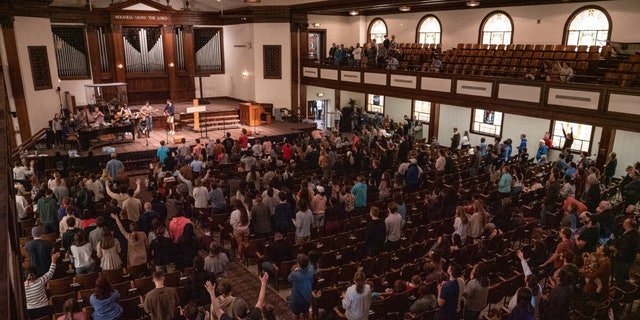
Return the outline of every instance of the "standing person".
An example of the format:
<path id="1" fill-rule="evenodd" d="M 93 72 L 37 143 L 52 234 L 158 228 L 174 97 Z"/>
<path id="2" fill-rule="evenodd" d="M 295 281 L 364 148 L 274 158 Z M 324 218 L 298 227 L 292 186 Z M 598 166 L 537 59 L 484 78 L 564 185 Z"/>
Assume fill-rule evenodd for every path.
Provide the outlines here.
<path id="1" fill-rule="evenodd" d="M 37 319 L 46 316 L 51 316 L 53 307 L 49 305 L 46 290 L 46 284 L 54 275 L 56 268 L 56 262 L 61 253 L 57 252 L 51 255 L 51 262 L 48 271 L 41 276 L 37 277 L 37 271 L 33 268 L 29 268 L 24 285 L 26 306 L 29 319 Z"/>
<path id="2" fill-rule="evenodd" d="M 291 294 L 289 304 L 291 311 L 296 315 L 296 319 L 310 319 L 310 316 L 308 312 L 311 304 L 312 297 L 311 293 L 312 289 L 314 269 L 309 263 L 309 259 L 307 255 L 303 254 L 299 254 L 297 257 L 297 264 L 293 266 L 292 270 L 288 277 L 288 280 L 291 284 Z"/>
<path id="3" fill-rule="evenodd" d="M 398 212 L 398 205 L 394 202 L 390 202 L 388 206 L 388 215 L 385 219 L 386 238 L 385 247 L 386 251 L 392 251 L 398 248 L 400 239 L 402 235 L 402 216 Z"/>
<path id="4" fill-rule="evenodd" d="M 369 316 L 369 310 L 371 302 L 371 287 L 367 284 L 365 284 L 366 277 L 363 271 L 357 271 L 354 276 L 353 280 L 354 284 L 348 288 L 342 295 L 342 305 L 345 310 L 345 315 L 348 320 L 366 320 Z"/>
<path id="5" fill-rule="evenodd" d="M 457 279 L 460 275 L 460 268 L 456 263 L 452 263 L 448 268 L 447 273 L 449 277 L 449 281 L 444 281 L 437 286 L 437 301 L 439 308 L 439 315 L 441 320 L 452 320 L 456 319 L 456 315 L 460 290 L 460 287 Z"/>
<path id="6" fill-rule="evenodd" d="M 25 248 L 29 254 L 30 262 L 31 267 L 35 269 L 35 274 L 37 277 L 41 276 L 46 273 L 51 263 L 52 246 L 50 242 L 41 238 L 43 230 L 42 226 L 34 226 L 32 229 L 32 235 L 34 239 L 30 241 L 25 244 Z"/>
<path id="7" fill-rule="evenodd" d="M 613 152 L 609 154 L 609 158 L 605 166 L 604 175 L 604 182 L 605 186 L 609 186 L 613 177 L 615 174 L 617 167 L 617 156 L 615 152 Z"/>
<path id="8" fill-rule="evenodd" d="M 50 189 L 46 189 L 45 196 L 40 198 L 37 202 L 36 209 L 41 223 L 44 228 L 44 233 L 51 233 L 58 232 L 59 227 L 57 215 L 57 206 L 55 198 L 53 196 L 53 191 Z"/>
<path id="9" fill-rule="evenodd" d="M 94 271 L 94 261 L 92 257 L 92 249 L 91 245 L 88 241 L 87 236 L 84 231 L 81 231 L 74 234 L 74 242 L 72 246 L 71 244 L 70 251 L 71 255 L 70 256 L 71 262 L 73 263 L 76 275 L 89 273 Z"/>
<path id="10" fill-rule="evenodd" d="M 464 316 L 464 320 L 475 320 L 479 319 L 480 314 L 487 304 L 489 287 L 489 277 L 488 279 L 489 272 L 487 264 L 480 263 L 475 265 L 471 272 L 470 276 L 471 280 L 466 284 L 465 289 L 462 295 L 465 300 L 465 306 L 463 314 Z"/>
<path id="11" fill-rule="evenodd" d="M 161 164 L 164 164 L 166 159 L 169 157 L 170 150 L 169 149 L 165 144 L 166 144 L 165 140 L 161 140 L 160 143 L 160 147 L 157 149 L 156 156 Z"/>
<path id="12" fill-rule="evenodd" d="M 295 230 L 292 220 L 294 218 L 292 205 L 287 201 L 287 192 L 281 191 L 278 193 L 279 203 L 275 206 L 274 213 L 274 228 L 275 232 L 280 232 L 285 234 Z"/>
<path id="13" fill-rule="evenodd" d="M 363 52 L 360 43 L 357 43 L 355 48 L 353 49 L 352 54 L 354 58 L 355 63 L 355 67 L 360 67 L 361 63 L 362 57 Z"/>
<path id="14" fill-rule="evenodd" d="M 534 312 L 534 308 L 531 303 L 532 299 L 532 290 L 526 287 L 522 287 L 517 290 L 516 296 L 516 305 L 511 312 L 511 320 L 535 320 Z"/>
<path id="15" fill-rule="evenodd" d="M 367 223 L 365 240 L 366 254 L 367 256 L 372 257 L 376 256 L 381 253 L 384 247 L 385 239 L 386 238 L 381 235 L 386 234 L 386 230 L 385 221 L 380 218 L 380 214 L 378 208 L 374 206 L 370 208 L 370 213 L 371 220 Z"/>
<path id="16" fill-rule="evenodd" d="M 146 101 L 145 105 L 142 107 L 140 111 L 141 115 L 141 119 L 144 123 L 143 135 L 145 133 L 148 138 L 153 128 L 153 114 L 154 110 L 153 108 L 149 103 L 149 101 Z"/>
<path id="17" fill-rule="evenodd" d="M 301 243 L 305 241 L 309 240 L 311 233 L 311 228 L 313 221 L 313 216 L 312 212 L 309 207 L 308 201 L 304 200 L 299 200 L 297 204 L 298 210 L 295 217 L 292 221 L 295 227 L 296 243 Z"/>
<path id="18" fill-rule="evenodd" d="M 179 297 L 175 288 L 169 287 L 165 287 L 164 282 L 165 278 L 163 273 L 159 271 L 155 271 L 152 276 L 155 287 L 145 295 L 144 302 L 144 309 L 146 313 L 150 314 L 152 320 L 173 320 L 176 316 L 175 312 L 180 303 Z"/>
<path id="19" fill-rule="evenodd" d="M 51 128 L 54 134 L 54 139 L 55 145 L 56 147 L 60 147 L 63 141 L 63 123 L 59 116 L 60 115 L 56 113 L 51 121 Z"/>
<path id="20" fill-rule="evenodd" d="M 509 166 L 505 165 L 503 165 L 498 187 L 498 191 L 502 199 L 503 198 L 508 197 L 511 195 L 512 183 L 512 177 L 510 173 L 509 172 Z"/>
<path id="21" fill-rule="evenodd" d="M 95 293 L 90 296 L 90 303 L 94 310 L 92 317 L 95 320 L 110 320 L 119 319 L 123 312 L 123 309 L 118 302 L 120 295 L 118 291 L 113 289 L 107 279 L 100 277 L 96 280 L 95 289 Z"/>
<path id="22" fill-rule="evenodd" d="M 464 131 L 461 141 L 461 148 L 462 150 L 469 149 L 471 145 L 470 144 L 469 137 L 469 133 L 468 131 Z"/>
<path id="23" fill-rule="evenodd" d="M 170 99 L 167 99 L 166 103 L 167 103 L 164 108 L 164 116 L 166 117 L 166 121 L 170 128 L 169 134 L 175 134 L 175 119 L 174 115 L 175 111 L 175 108 L 173 104 Z"/>
<path id="24" fill-rule="evenodd" d="M 121 249 L 119 241 L 115 239 L 111 231 L 107 226 L 103 230 L 102 239 L 98 244 L 96 249 L 98 258 L 100 258 L 100 266 L 102 270 L 112 270 L 117 269 L 121 267 L 122 263 L 120 256 Z"/>
<path id="25" fill-rule="evenodd" d="M 367 186 L 364 180 L 364 176 L 360 175 L 357 177 L 356 184 L 351 188 L 351 192 L 355 199 L 354 206 L 354 210 L 356 215 L 363 215 L 365 212 L 367 203 L 366 198 L 367 200 Z"/>
<path id="26" fill-rule="evenodd" d="M 237 250 L 236 259 L 240 260 L 244 260 L 244 250 L 248 247 L 249 241 L 249 228 L 250 218 L 248 213 L 244 205 L 240 200 L 236 199 L 233 203 L 234 210 L 231 212 L 230 219 L 230 223 L 233 229 L 233 235 L 237 244 Z"/>
<path id="27" fill-rule="evenodd" d="M 454 127 L 453 130 L 453 135 L 451 139 L 451 145 L 450 147 L 452 151 L 457 151 L 458 148 L 460 144 L 461 137 L 457 127 Z"/>
<path id="28" fill-rule="evenodd" d="M 149 246 L 147 236 L 144 231 L 138 231 L 138 226 L 136 222 L 132 222 L 129 226 L 131 232 L 127 232 L 120 220 L 118 215 L 111 213 L 111 217 L 115 220 L 120 231 L 126 237 L 128 248 L 127 252 L 128 266 L 135 266 L 147 263 L 147 252 Z"/>
<path id="29" fill-rule="evenodd" d="M 573 127 L 570 127 L 570 131 L 568 134 L 565 130 L 563 126 L 562 128 L 562 131 L 565 138 L 565 140 L 562 149 L 563 151 L 570 150 L 573 144 L 574 140 L 573 131 Z"/>
<path id="30" fill-rule="evenodd" d="M 125 168 L 123 164 L 120 160 L 117 159 L 117 154 L 112 152 L 111 156 L 111 160 L 107 161 L 106 168 L 109 174 L 111 181 L 117 181 L 118 174 L 120 170 L 124 170 Z"/>
<path id="31" fill-rule="evenodd" d="M 637 230 L 635 220 L 631 218 L 626 218 L 623 222 L 623 227 L 624 233 L 615 240 L 616 253 L 613 259 L 613 274 L 616 284 L 621 285 L 625 283 L 625 281 L 629 279 L 629 271 L 631 266 L 635 260 L 638 250 L 638 246 L 640 242 L 640 235 Z"/>
<path id="32" fill-rule="evenodd" d="M 233 314 L 229 314 L 221 308 L 220 302 L 216 296 L 216 285 L 208 281 L 205 283 L 205 287 L 209 293 L 211 302 L 211 313 L 221 320 L 231 320 L 235 319 L 244 320 L 244 319 L 251 320 L 262 319 L 262 309 L 264 305 L 267 284 L 269 277 L 268 273 L 265 272 L 261 278 L 260 276 L 261 287 L 259 292 L 258 299 L 253 309 L 250 309 L 244 299 L 237 297 L 233 300 L 232 306 Z"/>

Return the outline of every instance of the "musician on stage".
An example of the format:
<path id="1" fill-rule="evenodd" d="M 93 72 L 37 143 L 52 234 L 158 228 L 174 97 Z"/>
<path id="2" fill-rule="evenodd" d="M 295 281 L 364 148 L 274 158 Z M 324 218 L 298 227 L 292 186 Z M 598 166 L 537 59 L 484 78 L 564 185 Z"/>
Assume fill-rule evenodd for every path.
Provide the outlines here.
<path id="1" fill-rule="evenodd" d="M 145 105 L 141 108 L 140 113 L 140 122 L 144 122 L 144 128 L 142 132 L 144 135 L 145 133 L 148 138 L 150 135 L 151 130 L 152 132 L 153 126 L 152 115 L 154 111 L 152 105 L 151 107 L 148 101 L 147 101 Z"/>
<path id="2" fill-rule="evenodd" d="M 95 107 L 94 110 L 95 111 L 91 114 L 92 120 L 93 118 L 93 123 L 100 125 L 103 125 L 105 122 L 105 118 L 104 114 L 100 111 L 99 107 Z"/>
<path id="3" fill-rule="evenodd" d="M 166 122 L 169 124 L 170 128 L 169 134 L 175 134 L 175 122 L 174 124 L 175 119 L 174 116 L 175 108 L 173 104 L 170 99 L 167 99 L 167 103 L 164 109 L 164 114 L 166 118 Z"/>
<path id="4" fill-rule="evenodd" d="M 87 109 L 88 108 L 80 107 L 76 116 L 77 126 L 79 128 L 84 128 L 89 126 L 89 117 Z"/>
<path id="5" fill-rule="evenodd" d="M 130 123 L 130 118 L 131 120 L 132 113 L 127 104 L 123 104 L 121 109 L 120 112 L 120 120 L 124 123 Z"/>

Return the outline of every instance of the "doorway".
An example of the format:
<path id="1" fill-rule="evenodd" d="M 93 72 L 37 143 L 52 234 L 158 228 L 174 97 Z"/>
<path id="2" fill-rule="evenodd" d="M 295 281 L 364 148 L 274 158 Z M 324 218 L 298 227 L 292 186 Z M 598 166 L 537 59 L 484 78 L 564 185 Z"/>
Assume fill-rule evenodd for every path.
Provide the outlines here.
<path id="1" fill-rule="evenodd" d="M 319 127 L 326 128 L 331 127 L 328 122 L 329 118 L 328 116 L 328 112 L 330 105 L 330 100 L 326 99 L 317 99 L 319 100 L 308 101 L 308 111 L 307 109 L 308 118 L 316 122 Z"/>
<path id="2" fill-rule="evenodd" d="M 321 30 L 315 29 L 317 30 L 308 30 L 308 59 L 318 61 L 324 60 L 327 53 L 326 48 L 326 30 Z"/>

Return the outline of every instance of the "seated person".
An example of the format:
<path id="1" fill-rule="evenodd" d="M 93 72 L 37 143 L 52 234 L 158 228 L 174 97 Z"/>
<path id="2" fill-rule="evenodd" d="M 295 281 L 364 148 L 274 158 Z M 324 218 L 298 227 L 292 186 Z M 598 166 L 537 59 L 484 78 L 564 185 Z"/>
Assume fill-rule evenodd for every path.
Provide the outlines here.
<path id="1" fill-rule="evenodd" d="M 93 118 L 93 123 L 98 124 L 96 125 L 101 125 L 105 123 L 105 118 L 104 114 L 100 111 L 99 107 L 95 107 L 94 110 L 94 111 L 91 115 L 92 120 Z"/>
<path id="2" fill-rule="evenodd" d="M 443 68 L 443 64 L 438 55 L 435 55 L 432 60 L 432 62 L 429 69 L 430 72 L 441 72 Z"/>

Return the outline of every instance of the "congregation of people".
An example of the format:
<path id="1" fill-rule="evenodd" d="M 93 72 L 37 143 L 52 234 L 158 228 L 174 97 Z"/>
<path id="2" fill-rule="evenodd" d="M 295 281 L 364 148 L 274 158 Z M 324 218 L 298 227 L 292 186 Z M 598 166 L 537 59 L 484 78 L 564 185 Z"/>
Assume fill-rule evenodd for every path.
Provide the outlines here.
<path id="1" fill-rule="evenodd" d="M 503 256 L 521 276 L 508 308 L 511 319 L 567 319 L 574 302 L 583 298 L 593 301 L 607 301 L 610 287 L 626 285 L 639 248 L 637 203 L 640 199 L 640 161 L 628 166 L 625 177 L 614 177 L 618 163 L 614 152 L 601 171 L 587 152 L 573 151 L 573 129 L 567 128 L 561 145 L 553 145 L 549 132 L 542 133 L 530 155 L 526 135 L 521 135 L 519 143 L 499 137 L 472 147 L 468 134 L 455 128 L 449 141 L 413 139 L 410 123 L 390 128 L 387 123 L 365 123 L 348 133 L 329 131 L 276 142 L 268 137 L 251 139 L 245 129 L 235 140 L 228 132 L 223 139 L 185 141 L 171 147 L 163 140 L 150 164 L 149 177 L 130 177 L 116 152 L 100 172 L 53 172 L 50 180 L 36 176 L 32 163 L 18 162 L 14 168 L 14 181 L 25 182 L 15 188 L 18 219 L 36 221 L 24 246 L 30 265 L 24 281 L 29 318 L 37 319 L 55 314 L 45 287 L 56 276 L 99 274 L 86 308 L 92 306 L 94 320 L 123 318 L 123 286 L 102 275 L 114 270 L 139 270 L 153 280 L 153 288 L 138 298 L 152 319 L 194 319 L 205 316 L 221 319 L 282 319 L 265 300 L 265 287 L 290 283 L 289 309 L 299 320 L 333 313 L 351 319 L 383 318 L 385 301 L 402 301 L 399 312 L 413 318 L 430 312 L 442 319 L 478 319 L 489 303 L 489 290 L 499 280 L 491 276 Z M 246 264 L 257 263 L 261 288 L 255 307 L 249 307 L 241 292 L 234 292 L 227 277 L 231 262 Z M 178 272 L 190 279 L 190 295 L 179 297 L 175 287 L 164 285 L 165 278 Z M 79 301 L 72 297 L 58 319 L 85 319 Z M 319 310 L 317 302 L 330 296 L 331 289 L 338 293 L 326 308 Z M 340 274 L 341 281 L 319 281 L 329 273 Z M 550 149 L 561 149 L 558 159 L 550 159 Z M 338 239 L 346 240 L 344 248 L 330 244 Z M 485 256 L 463 254 L 476 249 Z M 63 264 L 67 270 L 55 272 Z M 529 237 L 515 238 L 523 232 Z"/>

